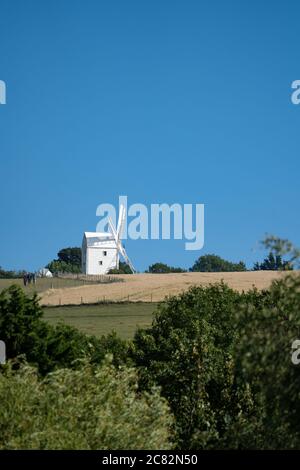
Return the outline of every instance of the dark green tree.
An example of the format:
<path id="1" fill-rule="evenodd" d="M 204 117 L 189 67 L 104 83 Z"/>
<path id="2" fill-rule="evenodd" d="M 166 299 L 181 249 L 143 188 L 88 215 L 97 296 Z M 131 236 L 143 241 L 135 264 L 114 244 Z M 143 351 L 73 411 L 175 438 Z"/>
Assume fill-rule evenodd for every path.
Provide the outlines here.
<path id="1" fill-rule="evenodd" d="M 291 270 L 292 268 L 291 264 L 287 261 L 283 261 L 281 256 L 279 255 L 274 255 L 271 251 L 268 256 L 269 257 L 266 257 L 262 263 L 256 262 L 254 265 L 253 270 L 272 270 L 276 271 L 281 270 Z"/>
<path id="2" fill-rule="evenodd" d="M 279 237 L 272 235 L 267 234 L 260 244 L 263 248 L 268 250 L 275 258 L 280 257 L 282 261 L 282 265 L 280 269 L 285 270 L 292 270 L 296 267 L 300 266 L 300 249 L 294 246 L 292 242 L 287 239 L 283 239 Z M 255 267 L 259 267 L 259 263 L 255 263 Z"/>
<path id="3" fill-rule="evenodd" d="M 248 389 L 252 403 L 252 411 L 241 427 L 232 427 L 231 435 L 238 442 L 240 447 L 251 449 L 300 449 L 300 402 L 299 398 L 300 382 L 300 364 L 298 364 L 300 353 L 300 325 L 300 276 L 290 275 L 272 283 L 270 290 L 262 293 L 260 302 L 244 304 L 236 311 L 236 323 L 240 338 L 235 343 L 234 359 L 236 371 L 236 383 L 239 388 Z"/>
<path id="4" fill-rule="evenodd" d="M 55 326 L 50 325 L 42 320 L 43 311 L 39 304 L 38 298 L 36 294 L 31 297 L 25 294 L 21 287 L 14 285 L 0 292 L 0 339 L 6 343 L 7 359 L 13 359 L 20 355 L 25 355 L 28 361 L 38 367 L 40 372 L 44 374 L 56 368 L 65 367 L 73 367 L 78 359 L 88 357 L 92 363 L 100 363 L 108 352 L 113 354 L 115 364 L 120 365 L 126 361 L 128 345 L 126 341 L 121 340 L 115 333 L 99 338 L 86 335 L 75 328 L 62 323 Z"/>
<path id="5" fill-rule="evenodd" d="M 53 273 L 70 273 L 77 274 L 81 273 L 81 269 L 78 265 L 69 264 L 63 261 L 57 260 L 53 260 L 45 267 L 47 268 Z"/>
<path id="6" fill-rule="evenodd" d="M 36 337 L 36 332 L 39 326 L 43 312 L 39 304 L 37 294 L 30 297 L 26 295 L 21 287 L 12 284 L 8 289 L 4 289 L 0 294 L 0 338 L 6 343 L 6 352 L 8 358 L 13 358 L 28 351 L 34 337 Z"/>
<path id="7" fill-rule="evenodd" d="M 64 248 L 59 251 L 57 255 L 58 256 L 58 260 L 65 262 L 65 263 L 80 267 L 81 267 L 81 263 L 82 251 L 80 247 L 67 247 L 69 248 Z"/>
<path id="8" fill-rule="evenodd" d="M 232 320 L 234 310 L 244 297 L 223 284 L 207 287 L 195 287 L 180 296 L 171 298 L 158 308 L 152 327 L 146 330 L 138 330 L 134 338 L 132 356 L 139 369 L 141 389 L 150 389 L 153 384 L 161 386 L 163 396 L 167 399 L 176 419 L 174 431 L 178 448 L 193 449 L 213 448 L 218 446 L 218 440 L 224 439 L 228 423 L 234 420 L 239 400 L 246 400 L 246 396 L 238 397 L 234 391 L 234 385 L 232 351 L 236 335 L 235 326 Z"/>
<path id="9" fill-rule="evenodd" d="M 181 268 L 177 267 L 167 266 L 169 265 L 159 262 L 157 263 L 155 263 L 149 266 L 148 271 L 150 273 L 176 273 L 185 272 L 185 270 Z"/>
<path id="10" fill-rule="evenodd" d="M 77 247 L 67 247 L 69 248 L 64 248 L 60 250 L 57 254 L 58 258 L 53 260 L 46 266 L 51 272 L 55 273 L 59 272 L 74 273 L 81 273 L 81 259 L 82 255 L 81 248 Z"/>
<path id="11" fill-rule="evenodd" d="M 25 273 L 25 271 L 23 270 L 17 271 L 11 270 L 7 270 L 3 269 L 0 265 L 0 279 L 13 279 L 22 278 Z"/>
<path id="12" fill-rule="evenodd" d="M 244 262 L 240 261 L 239 263 L 233 263 L 223 259 L 219 256 L 212 254 L 208 254 L 199 257 L 195 262 L 190 271 L 195 272 L 229 272 L 242 271 L 246 271 L 246 267 Z"/>
<path id="13" fill-rule="evenodd" d="M 300 276 L 288 276 L 281 280 L 274 282 L 269 290 L 261 291 L 254 289 L 247 293 L 238 294 L 223 284 L 202 288 L 192 288 L 182 295 L 168 299 L 157 311 L 152 327 L 146 330 L 138 330 L 134 338 L 132 355 L 139 369 L 139 385 L 141 390 L 147 390 L 154 384 L 161 386 L 162 394 L 168 401 L 175 418 L 174 434 L 178 449 L 298 449 L 300 445 L 300 426 L 299 422 L 300 406 L 299 394 L 300 384 L 299 365 L 300 353 Z"/>

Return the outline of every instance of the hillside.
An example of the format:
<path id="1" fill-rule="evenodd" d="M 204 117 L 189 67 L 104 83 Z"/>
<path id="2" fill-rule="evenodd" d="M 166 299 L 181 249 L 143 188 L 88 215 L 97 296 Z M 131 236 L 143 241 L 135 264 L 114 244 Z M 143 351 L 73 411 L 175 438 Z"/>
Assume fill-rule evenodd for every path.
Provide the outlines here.
<path id="1" fill-rule="evenodd" d="M 274 279 L 279 279 L 287 274 L 286 272 L 272 271 L 250 271 L 252 272 L 200 273 L 148 274 L 141 274 L 117 276 L 123 278 L 124 282 L 108 284 L 85 285 L 55 289 L 49 289 L 41 294 L 41 303 L 44 305 L 60 305 L 87 303 L 95 303 L 101 301 L 136 301 L 152 302 L 162 301 L 167 295 L 174 295 L 186 290 L 193 285 L 206 285 L 224 280 L 230 287 L 239 291 L 252 289 L 253 285 L 259 289 L 267 288 Z"/>

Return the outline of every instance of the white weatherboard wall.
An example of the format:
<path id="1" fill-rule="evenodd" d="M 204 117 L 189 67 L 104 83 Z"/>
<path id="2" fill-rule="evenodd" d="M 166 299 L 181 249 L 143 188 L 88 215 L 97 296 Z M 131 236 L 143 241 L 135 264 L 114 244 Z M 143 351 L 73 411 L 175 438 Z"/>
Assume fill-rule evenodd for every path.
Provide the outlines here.
<path id="1" fill-rule="evenodd" d="M 118 268 L 119 260 L 118 252 L 115 240 L 110 233 L 94 232 L 85 232 L 83 237 L 82 248 L 82 273 L 90 275 L 97 275 L 106 274 L 111 269 Z"/>

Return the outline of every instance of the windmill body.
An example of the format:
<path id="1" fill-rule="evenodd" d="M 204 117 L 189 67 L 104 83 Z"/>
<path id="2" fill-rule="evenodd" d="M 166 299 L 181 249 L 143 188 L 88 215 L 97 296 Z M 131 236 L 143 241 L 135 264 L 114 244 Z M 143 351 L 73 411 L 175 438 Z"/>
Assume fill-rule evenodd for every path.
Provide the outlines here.
<path id="1" fill-rule="evenodd" d="M 122 236 L 126 215 L 125 207 L 121 205 L 119 211 L 119 216 L 117 228 L 114 227 L 112 222 L 109 218 L 108 221 L 110 232 L 85 232 L 83 237 L 82 248 L 82 273 L 89 275 L 99 275 L 108 273 L 112 269 L 119 269 L 119 259 L 121 255 L 124 260 L 130 267 L 132 272 L 135 272 L 134 268 L 122 244 L 121 238 Z"/>

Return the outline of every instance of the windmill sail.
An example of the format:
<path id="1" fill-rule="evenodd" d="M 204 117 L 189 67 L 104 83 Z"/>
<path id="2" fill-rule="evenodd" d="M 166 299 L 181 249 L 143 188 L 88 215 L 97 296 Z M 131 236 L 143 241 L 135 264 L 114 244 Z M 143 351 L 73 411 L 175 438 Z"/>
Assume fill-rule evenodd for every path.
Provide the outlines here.
<path id="1" fill-rule="evenodd" d="M 133 274 L 134 273 L 136 272 L 134 267 L 129 258 L 124 248 L 120 239 L 120 234 L 123 229 L 124 222 L 125 218 L 125 209 L 124 206 L 120 206 L 120 211 L 118 225 L 118 231 L 116 231 L 110 218 L 108 218 L 109 227 L 110 227 L 113 236 L 115 240 L 118 252 L 120 252 L 126 263 L 130 268 Z M 122 208 L 124 209 L 122 212 L 121 209 Z"/>
<path id="2" fill-rule="evenodd" d="M 119 240 L 121 240 L 125 222 L 126 216 L 126 210 L 124 205 L 120 205 L 119 211 L 119 215 L 117 229 L 117 235 Z"/>
<path id="3" fill-rule="evenodd" d="M 131 270 L 133 274 L 136 272 L 134 267 L 127 254 L 123 246 L 120 243 L 120 251 L 126 263 L 127 263 Z"/>

